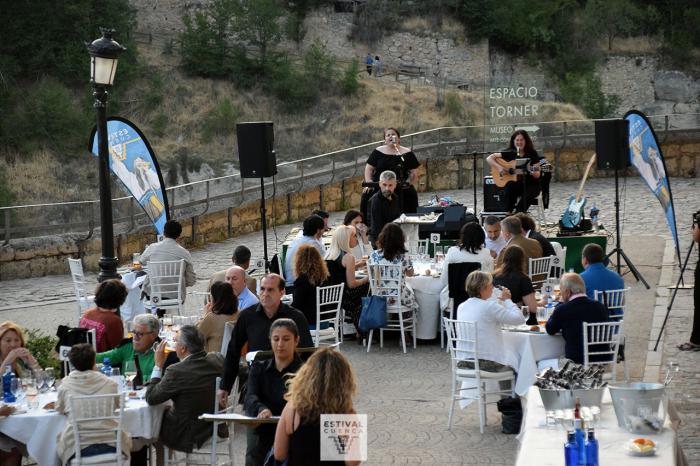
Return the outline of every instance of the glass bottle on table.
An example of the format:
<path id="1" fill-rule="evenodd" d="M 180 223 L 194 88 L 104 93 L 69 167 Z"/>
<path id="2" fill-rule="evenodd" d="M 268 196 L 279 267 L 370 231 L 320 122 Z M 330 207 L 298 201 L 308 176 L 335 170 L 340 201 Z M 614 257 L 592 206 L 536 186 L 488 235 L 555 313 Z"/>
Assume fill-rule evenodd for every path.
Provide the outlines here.
<path id="1" fill-rule="evenodd" d="M 7 364 L 5 370 L 3 377 L 3 398 L 4 402 L 8 403 L 12 403 L 16 401 L 16 398 L 12 390 L 12 380 L 15 379 L 11 364 Z"/>
<path id="2" fill-rule="evenodd" d="M 594 429 L 590 428 L 588 431 L 588 436 L 585 444 L 586 446 L 586 466 L 599 466 L 599 455 L 598 442 L 596 438 L 595 439 Z"/>
<path id="3" fill-rule="evenodd" d="M 53 389 L 56 380 L 54 368 L 50 367 L 49 367 L 44 370 L 46 378 L 46 384 L 49 390 Z"/>
<path id="4" fill-rule="evenodd" d="M 575 432 L 573 431 L 567 431 L 567 441 L 564 446 L 565 458 L 565 466 L 578 466 L 578 447 L 576 443 Z"/>

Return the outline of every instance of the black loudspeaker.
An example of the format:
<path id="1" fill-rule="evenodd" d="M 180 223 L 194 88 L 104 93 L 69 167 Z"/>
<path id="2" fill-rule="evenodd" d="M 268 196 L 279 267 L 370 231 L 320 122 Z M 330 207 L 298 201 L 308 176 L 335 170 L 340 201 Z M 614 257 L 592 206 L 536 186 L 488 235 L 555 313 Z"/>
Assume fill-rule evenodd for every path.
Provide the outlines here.
<path id="1" fill-rule="evenodd" d="M 483 210 L 486 212 L 507 212 L 508 208 L 507 203 L 505 188 L 499 188 L 494 182 L 492 176 L 485 176 L 483 186 L 484 206 Z"/>
<path id="2" fill-rule="evenodd" d="M 247 123 L 237 123 L 236 128 L 238 144 L 241 178 L 257 178 L 270 177 L 277 174 L 276 157 L 274 149 L 274 135 L 272 122 L 245 122 Z"/>
<path id="3" fill-rule="evenodd" d="M 429 238 L 431 233 L 441 233 L 441 239 L 459 239 L 459 233 L 462 226 L 466 223 L 478 221 L 474 214 L 466 212 L 466 208 L 461 205 L 455 205 L 446 207 L 436 206 L 420 206 L 416 209 L 418 214 L 425 214 L 434 213 L 440 217 L 432 224 L 419 224 L 419 239 Z"/>
<path id="4" fill-rule="evenodd" d="M 595 121 L 596 158 L 597 162 L 597 168 L 609 170 L 618 169 L 625 169 L 630 165 L 629 154 L 629 121 L 625 119 L 611 120 Z"/>

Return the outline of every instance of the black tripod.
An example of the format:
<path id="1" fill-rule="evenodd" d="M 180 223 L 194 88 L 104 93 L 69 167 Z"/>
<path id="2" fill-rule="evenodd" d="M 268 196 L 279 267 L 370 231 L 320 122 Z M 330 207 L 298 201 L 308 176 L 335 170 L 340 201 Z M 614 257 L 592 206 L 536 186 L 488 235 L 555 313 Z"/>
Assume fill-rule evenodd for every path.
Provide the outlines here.
<path id="1" fill-rule="evenodd" d="M 266 275 L 269 271 L 269 266 L 267 238 L 266 210 L 265 197 L 264 178 L 262 177 L 260 178 L 261 188 L 261 202 L 260 206 L 261 216 L 261 224 L 263 235 L 263 246 L 265 269 Z"/>
<path id="2" fill-rule="evenodd" d="M 661 328 L 655 344 L 654 351 L 657 351 L 657 349 L 671 310 L 677 293 L 679 288 L 681 288 L 680 284 L 683 279 L 683 276 L 686 268 L 695 243 L 695 241 L 693 241 L 690 246 L 686 257 L 681 269 L 680 274 L 670 301 L 667 307 L 667 311 Z M 698 282 L 694 285 L 698 287 Z"/>
<path id="3" fill-rule="evenodd" d="M 606 257 L 608 258 L 614 254 L 616 254 L 616 265 L 617 273 L 621 275 L 621 257 L 626 261 L 627 266 L 637 281 L 641 281 L 647 289 L 651 288 L 626 254 L 622 248 L 620 229 L 620 213 L 619 190 L 619 180 L 618 169 L 615 167 L 615 202 L 616 234 L 616 246 Z"/>

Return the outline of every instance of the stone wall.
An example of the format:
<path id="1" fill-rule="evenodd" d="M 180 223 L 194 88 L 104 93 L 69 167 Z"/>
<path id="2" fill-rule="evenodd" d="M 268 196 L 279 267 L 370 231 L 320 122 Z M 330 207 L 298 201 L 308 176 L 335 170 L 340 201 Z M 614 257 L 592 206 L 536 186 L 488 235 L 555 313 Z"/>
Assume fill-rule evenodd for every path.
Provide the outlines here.
<path id="1" fill-rule="evenodd" d="M 57 236 L 11 240 L 9 244 L 0 246 L 0 280 L 68 273 L 67 257 L 83 257 L 86 270 L 97 270 L 97 264 L 100 254 L 100 236 L 85 238 L 76 233 Z M 300 222 L 312 209 L 319 208 L 330 211 L 343 211 L 359 205 L 362 177 L 352 178 L 277 197 L 267 203 L 267 225 Z M 236 207 L 191 218 L 179 219 L 184 226 L 180 242 L 186 247 L 191 248 L 260 230 L 259 201 L 253 201 Z M 419 191 L 436 191 L 467 188 L 471 186 L 472 174 L 472 163 L 466 158 L 443 157 L 425 154 L 427 158 L 421 157 L 418 186 Z M 670 176 L 695 177 L 700 173 L 700 138 L 695 140 L 671 142 L 662 145 L 667 168 Z M 571 148 L 562 150 L 543 150 L 544 154 L 555 166 L 554 179 L 560 181 L 579 180 L 592 153 L 590 148 Z M 115 255 L 127 261 L 133 253 L 143 251 L 146 245 L 156 240 L 151 227 L 126 235 L 115 237 Z M 592 169 L 591 177 L 603 177 L 611 174 Z M 634 176 L 634 169 L 630 169 L 630 175 Z"/>

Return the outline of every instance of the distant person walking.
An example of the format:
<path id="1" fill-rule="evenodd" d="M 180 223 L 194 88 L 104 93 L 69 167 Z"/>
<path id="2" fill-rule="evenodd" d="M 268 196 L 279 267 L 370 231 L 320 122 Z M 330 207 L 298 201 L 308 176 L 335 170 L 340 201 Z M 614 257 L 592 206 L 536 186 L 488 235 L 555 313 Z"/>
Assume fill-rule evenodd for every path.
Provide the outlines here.
<path id="1" fill-rule="evenodd" d="M 371 76 L 374 63 L 373 57 L 372 57 L 371 53 L 368 52 L 365 62 L 366 64 L 366 69 L 367 73 Z"/>
<path id="2" fill-rule="evenodd" d="M 378 78 L 381 76 L 382 72 L 382 64 L 379 56 L 378 55 L 374 57 L 374 65 L 375 77 Z"/>

